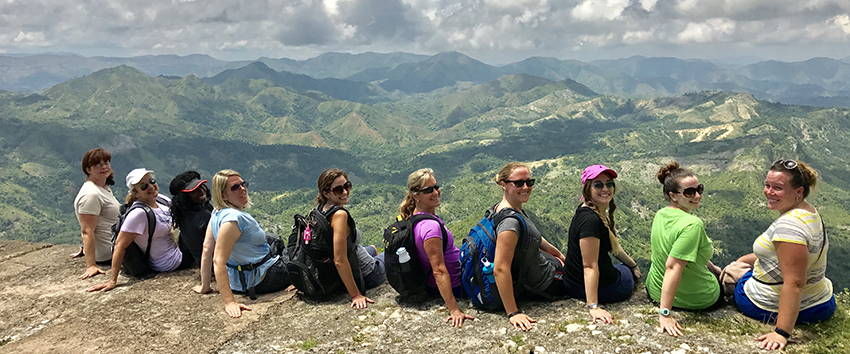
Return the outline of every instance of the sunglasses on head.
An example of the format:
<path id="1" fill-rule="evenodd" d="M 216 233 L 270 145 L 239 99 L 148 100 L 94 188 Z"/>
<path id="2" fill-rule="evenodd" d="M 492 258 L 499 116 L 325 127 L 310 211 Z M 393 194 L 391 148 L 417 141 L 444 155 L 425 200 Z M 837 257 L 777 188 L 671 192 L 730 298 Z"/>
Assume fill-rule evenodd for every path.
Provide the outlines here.
<path id="1" fill-rule="evenodd" d="M 141 183 L 139 185 L 140 190 L 144 191 L 147 190 L 147 189 L 149 185 L 153 185 L 157 183 L 156 179 L 152 178 L 147 182 Z"/>
<path id="2" fill-rule="evenodd" d="M 779 159 L 774 162 L 773 165 L 779 167 L 779 166 L 783 167 L 787 170 L 792 171 L 798 171 L 801 177 L 802 182 L 806 183 L 806 176 L 802 172 L 802 170 L 798 169 L 798 163 L 794 160 L 787 160 Z"/>
<path id="3" fill-rule="evenodd" d="M 682 192 L 677 192 L 675 193 L 680 193 L 687 198 L 689 198 L 694 197 L 698 192 L 701 196 L 702 195 L 704 191 L 704 184 L 700 184 L 696 187 L 692 187 L 684 189 Z"/>
<path id="4" fill-rule="evenodd" d="M 527 184 L 529 187 L 533 187 L 536 181 L 537 180 L 533 178 L 529 179 L 523 180 L 505 180 L 504 182 L 508 183 L 512 183 L 518 188 L 520 188 Z"/>
<path id="5" fill-rule="evenodd" d="M 234 192 L 238 191 L 241 187 L 244 187 L 247 191 L 248 185 L 249 187 L 249 182 L 244 180 L 240 183 L 237 183 L 231 186 L 230 189 L 230 190 Z"/>
<path id="6" fill-rule="evenodd" d="M 430 194 L 434 192 L 436 189 L 437 191 L 440 189 L 440 185 L 438 184 L 418 190 L 418 192 L 425 194 Z"/>
<path id="7" fill-rule="evenodd" d="M 342 194 L 343 194 L 344 191 L 350 191 L 352 184 L 349 180 L 342 185 L 340 185 L 330 188 L 329 190 L 333 192 L 334 194 L 338 196 Z"/>
<path id="8" fill-rule="evenodd" d="M 608 181 L 604 183 L 600 181 L 598 181 L 593 183 L 592 187 L 598 191 L 602 191 L 603 187 L 607 187 L 610 191 L 611 190 L 615 189 L 616 185 L 614 181 Z"/>

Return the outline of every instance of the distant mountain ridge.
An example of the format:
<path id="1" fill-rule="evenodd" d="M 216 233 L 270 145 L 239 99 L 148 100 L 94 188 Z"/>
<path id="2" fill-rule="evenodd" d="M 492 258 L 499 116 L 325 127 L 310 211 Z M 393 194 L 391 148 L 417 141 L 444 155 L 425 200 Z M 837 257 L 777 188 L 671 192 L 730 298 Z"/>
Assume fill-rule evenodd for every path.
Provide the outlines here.
<path id="1" fill-rule="evenodd" d="M 397 96 L 424 93 L 447 88 L 455 90 L 464 83 L 478 84 L 488 82 L 503 75 L 526 74 L 557 81 L 571 79 L 599 93 L 637 98 L 652 98 L 706 90 L 749 92 L 759 99 L 795 104 L 850 107 L 850 57 L 841 59 L 817 58 L 792 63 L 769 60 L 743 66 L 722 64 L 700 59 L 652 58 L 637 56 L 620 59 L 585 62 L 552 58 L 535 57 L 498 67 L 486 64 L 457 52 L 447 52 L 429 56 L 398 52 L 385 54 L 368 52 L 359 54 L 339 53 L 325 53 L 307 60 L 260 58 L 254 61 L 221 61 L 205 55 L 178 56 L 174 55 L 141 56 L 129 58 L 85 57 L 75 55 L 53 54 L 25 56 L 0 55 L 0 90 L 23 92 L 39 91 L 72 78 L 87 75 L 101 69 L 122 65 L 132 66 L 151 76 L 181 77 L 192 74 L 199 77 L 209 78 L 259 62 L 305 87 L 339 86 L 339 90 L 331 97 L 363 102 L 373 102 Z M 348 81 L 371 83 L 377 86 L 354 85 Z M 379 86 L 388 93 L 375 92 Z M 311 80 L 296 75 L 308 75 Z M 347 81 L 327 81 L 333 79 Z"/>
<path id="2" fill-rule="evenodd" d="M 0 187 L 0 238 L 71 243 L 79 241 L 79 229 L 70 206 L 83 178 L 79 166 L 80 155 L 96 145 L 111 150 L 117 179 L 134 167 L 146 167 L 156 171 L 163 182 L 185 169 L 197 169 L 206 177 L 223 168 L 235 168 L 251 180 L 256 216 L 272 231 L 285 233 L 294 213 L 307 211 L 315 194 L 315 177 L 324 169 L 337 166 L 347 171 L 357 187 L 350 207 L 367 242 L 379 242 L 380 233 L 397 210 L 407 175 L 418 168 L 433 167 L 444 187 L 440 215 L 455 235 L 463 235 L 500 196 L 491 176 L 507 161 L 526 161 L 539 181 L 529 207 L 539 228 L 557 245 L 562 245 L 579 188 L 579 172 L 588 164 L 603 163 L 618 170 L 618 225 L 625 244 L 641 260 L 648 260 L 648 237 L 653 213 L 664 206 L 653 171 L 673 159 L 693 168 L 707 188 L 704 205 L 697 212 L 712 237 L 720 264 L 751 248 L 752 238 L 742 237 L 766 228 L 775 217 L 763 204 L 763 169 L 778 158 L 799 158 L 819 168 L 823 181 L 814 200 L 831 230 L 830 258 L 850 258 L 850 176 L 850 145 L 850 109 L 787 105 L 758 100 L 753 94 L 718 90 L 642 99 L 602 94 L 570 78 L 556 81 L 525 74 L 504 75 L 483 83 L 465 81 L 429 92 L 411 94 L 389 93 L 387 102 L 365 103 L 335 99 L 325 86 L 293 88 L 292 82 L 317 84 L 325 81 L 276 71 L 261 62 L 231 71 L 214 85 L 192 74 L 177 78 L 152 77 L 131 66 L 117 66 L 64 82 L 35 95 L 0 91 L 0 167 L 5 177 Z M 482 68 L 479 79 L 491 74 L 485 63 L 470 62 L 456 52 L 403 72 L 454 70 L 470 65 Z M 850 274 L 850 265 L 845 262 L 830 262 L 830 274 Z M 126 191 L 120 183 L 112 188 L 120 199 Z M 850 284 L 850 277 L 839 276 L 834 284 Z M 557 62 L 541 58 L 551 68 L 557 68 Z"/>

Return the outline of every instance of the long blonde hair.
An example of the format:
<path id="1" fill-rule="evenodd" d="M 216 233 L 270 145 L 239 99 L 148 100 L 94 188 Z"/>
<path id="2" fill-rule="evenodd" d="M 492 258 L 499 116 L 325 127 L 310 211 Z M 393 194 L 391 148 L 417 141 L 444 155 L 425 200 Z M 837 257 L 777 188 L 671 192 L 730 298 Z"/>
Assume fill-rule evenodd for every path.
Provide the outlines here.
<path id="1" fill-rule="evenodd" d="M 619 241 L 615 225 L 614 212 L 616 209 L 616 205 L 613 197 L 616 192 L 616 188 L 612 193 L 612 198 L 608 205 L 608 215 L 606 216 L 602 210 L 600 210 L 598 206 L 592 202 L 591 195 L 591 191 L 593 182 L 589 179 L 584 183 L 582 190 L 582 194 L 585 204 L 589 206 L 593 211 L 597 213 L 609 232 L 609 239 L 612 247 L 612 251 L 616 252 L 621 247 Z"/>
<path id="2" fill-rule="evenodd" d="M 415 200 L 413 196 L 418 193 L 420 189 L 424 186 L 428 179 L 434 176 L 434 171 L 429 168 L 424 168 L 417 170 L 410 174 L 407 181 L 407 190 L 404 198 L 399 207 L 399 214 L 404 220 L 410 217 L 415 209 Z"/>
<path id="3" fill-rule="evenodd" d="M 224 194 L 226 193 L 227 181 L 230 177 L 235 176 L 242 177 L 236 170 L 226 169 L 218 172 L 213 176 L 211 192 L 213 205 L 216 210 L 224 209 L 230 207 L 235 207 L 224 199 Z M 248 202 L 243 209 L 249 208 L 252 204 L 249 196 Z"/>

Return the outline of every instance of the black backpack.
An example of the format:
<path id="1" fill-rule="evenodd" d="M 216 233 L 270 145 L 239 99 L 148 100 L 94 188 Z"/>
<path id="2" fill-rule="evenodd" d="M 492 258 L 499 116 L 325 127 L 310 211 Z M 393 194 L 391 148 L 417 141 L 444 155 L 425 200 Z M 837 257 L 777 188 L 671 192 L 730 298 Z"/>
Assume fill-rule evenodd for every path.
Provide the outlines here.
<path id="1" fill-rule="evenodd" d="M 149 261 L 151 244 L 156 226 L 156 219 L 153 210 L 146 204 L 137 201 L 130 205 L 122 205 L 120 209 L 120 215 L 118 221 L 111 226 L 113 254 L 115 253 L 115 245 L 118 235 L 125 220 L 130 211 L 139 208 L 143 209 L 147 217 L 148 225 L 148 238 L 146 250 L 143 252 L 137 244 L 133 242 L 126 248 L 121 267 L 121 270 L 126 274 L 133 277 L 142 277 L 154 273 Z M 171 201 L 160 195 L 156 199 L 157 203 L 169 206 Z"/>
<path id="2" fill-rule="evenodd" d="M 324 212 L 320 211 L 318 207 L 313 209 L 305 216 L 298 214 L 294 215 L 294 222 L 287 246 L 289 258 L 287 269 L 292 284 L 300 291 L 309 296 L 326 296 L 336 293 L 345 288 L 334 263 L 333 246 L 333 230 L 330 224 L 330 220 L 333 214 L 343 208 L 335 206 Z M 360 292 L 365 294 L 365 287 L 355 249 L 356 245 L 354 241 L 356 226 L 349 213 L 348 224 L 351 231 L 347 241 L 349 262 Z"/>
<path id="3" fill-rule="evenodd" d="M 420 302 L 425 300 L 428 296 L 426 289 L 429 273 L 422 266 L 418 258 L 418 253 L 415 241 L 414 229 L 417 223 L 423 220 L 434 220 L 439 222 L 435 217 L 429 214 L 415 214 L 404 220 L 399 214 L 396 221 L 385 229 L 383 236 L 385 251 L 385 266 L 388 282 L 400 294 L 399 298 L 405 301 Z M 402 268 L 397 252 L 400 247 L 405 247 L 411 258 L 407 263 L 408 267 Z M 445 228 L 441 226 L 444 253 L 448 245 L 448 235 Z"/>

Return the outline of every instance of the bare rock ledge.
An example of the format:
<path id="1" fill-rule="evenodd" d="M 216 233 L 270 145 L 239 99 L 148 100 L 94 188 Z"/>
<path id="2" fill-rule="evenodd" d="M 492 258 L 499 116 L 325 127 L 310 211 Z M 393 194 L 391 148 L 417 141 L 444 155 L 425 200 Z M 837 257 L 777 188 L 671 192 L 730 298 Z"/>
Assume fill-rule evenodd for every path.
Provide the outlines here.
<path id="1" fill-rule="evenodd" d="M 236 298 L 253 308 L 237 320 L 227 317 L 218 294 L 200 296 L 190 290 L 199 280 L 198 270 L 185 270 L 136 281 L 121 275 L 118 287 L 106 293 L 85 293 L 85 287 L 109 279 L 102 274 L 87 280 L 78 279 L 84 268 L 83 260 L 68 258 L 77 246 L 40 244 L 0 240 L 0 353 L 330 353 L 570 353 L 647 353 L 670 354 L 699 353 L 758 353 L 753 334 L 738 327 L 750 328 L 749 332 L 772 329 L 740 316 L 731 306 L 706 314 L 676 314 L 685 328 L 685 337 L 675 338 L 656 332 L 657 317 L 642 288 L 626 303 L 605 306 L 616 317 L 613 325 L 591 324 L 583 302 L 571 298 L 552 303 L 526 302 L 520 307 L 538 322 L 531 332 L 514 332 L 503 313 L 478 313 L 467 300 L 460 300 L 461 309 L 477 318 L 458 329 L 444 323 L 448 313 L 440 300 L 435 300 L 419 305 L 398 305 L 394 290 L 386 283 L 367 294 L 376 302 L 364 310 L 351 309 L 345 295 L 326 302 L 312 301 L 290 292 L 261 295 L 256 301 L 240 296 Z M 803 333 L 800 341 L 816 335 Z"/>

